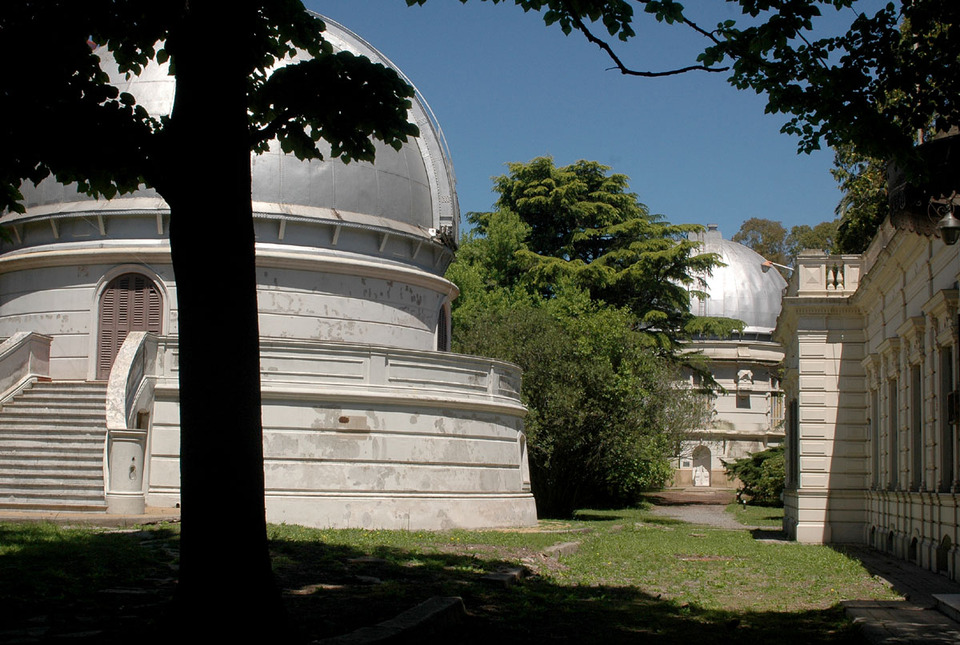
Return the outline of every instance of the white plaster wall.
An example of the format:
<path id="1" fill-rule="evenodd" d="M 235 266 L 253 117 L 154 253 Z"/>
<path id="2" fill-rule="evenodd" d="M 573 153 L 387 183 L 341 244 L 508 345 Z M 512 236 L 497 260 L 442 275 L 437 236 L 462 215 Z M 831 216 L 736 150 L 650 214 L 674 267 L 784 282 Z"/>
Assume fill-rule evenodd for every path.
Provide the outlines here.
<path id="1" fill-rule="evenodd" d="M 0 274 L 0 337 L 6 337 L 19 330 L 36 331 L 53 337 L 51 345 L 51 377 L 56 379 L 85 380 L 94 377 L 92 358 L 96 351 L 98 289 L 113 277 L 127 271 L 144 273 L 157 281 L 162 291 L 172 294 L 172 270 L 167 266 L 139 266 L 132 263 L 119 266 L 111 265 L 71 265 L 24 269 Z M 175 330 L 175 301 L 170 297 L 166 297 L 162 331 Z"/>
<path id="2" fill-rule="evenodd" d="M 322 527 L 421 528 L 520 526 L 536 523 L 535 505 L 530 488 L 516 369 L 492 360 L 449 354 L 298 341 L 272 341 L 265 343 L 263 413 L 267 519 Z M 172 506 L 179 502 L 179 432 L 172 339 L 166 339 L 160 359 L 161 370 L 150 438 L 147 505 Z"/>
<path id="3" fill-rule="evenodd" d="M 448 295 L 432 289 L 385 278 L 364 277 L 334 273 L 302 271 L 261 267 L 258 271 L 261 336 L 267 337 L 314 339 L 391 346 L 426 350 L 435 348 L 435 333 L 439 312 Z"/>

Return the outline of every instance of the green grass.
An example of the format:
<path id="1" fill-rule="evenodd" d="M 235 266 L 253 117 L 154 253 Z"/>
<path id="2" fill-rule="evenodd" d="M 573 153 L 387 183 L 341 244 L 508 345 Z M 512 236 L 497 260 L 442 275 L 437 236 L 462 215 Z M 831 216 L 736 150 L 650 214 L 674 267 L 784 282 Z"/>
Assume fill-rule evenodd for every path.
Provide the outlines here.
<path id="1" fill-rule="evenodd" d="M 308 640 L 339 635 L 392 617 L 432 596 L 461 596 L 469 616 L 450 642 L 547 642 L 668 643 L 691 640 L 704 645 L 727 643 L 863 643 L 858 630 L 844 619 L 837 603 L 842 599 L 889 599 L 894 595 L 853 560 L 830 548 L 756 541 L 749 531 L 726 531 L 692 526 L 638 509 L 585 511 L 569 522 L 543 522 L 538 530 L 415 532 L 376 530 L 318 530 L 286 525 L 269 527 L 274 568 L 292 619 Z M 172 594 L 178 532 L 167 528 L 128 534 L 30 525 L 0 525 L 0 606 L 14 608 L 12 626 L 52 625 L 49 636 L 89 627 L 90 623 L 113 625 L 119 642 L 125 626 L 114 619 L 118 612 L 128 617 L 128 629 L 162 622 L 163 601 Z M 485 573 L 521 565 L 533 574 L 521 584 L 510 588 L 483 581 Z M 544 548 L 560 542 L 579 542 L 578 552 L 558 558 L 545 557 Z M 132 605 L 123 590 L 140 589 L 139 604 Z"/>
<path id="2" fill-rule="evenodd" d="M 774 507 L 754 506 L 750 505 L 744 506 L 735 503 L 731 503 L 726 508 L 726 512 L 730 513 L 737 521 L 747 526 L 758 526 L 768 528 L 781 528 L 785 509 Z"/>

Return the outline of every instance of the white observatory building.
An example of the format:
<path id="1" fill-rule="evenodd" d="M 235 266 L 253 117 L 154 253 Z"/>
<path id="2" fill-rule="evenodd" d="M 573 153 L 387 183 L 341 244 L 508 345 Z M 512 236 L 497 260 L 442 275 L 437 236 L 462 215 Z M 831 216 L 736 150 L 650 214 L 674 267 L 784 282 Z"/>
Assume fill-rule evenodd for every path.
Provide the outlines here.
<path id="1" fill-rule="evenodd" d="M 529 481 L 518 368 L 498 361 L 449 353 L 450 304 L 458 289 L 443 277 L 457 243 L 459 214 L 452 169 L 439 128 L 419 94 L 409 116 L 422 132 L 398 151 L 379 145 L 375 164 L 330 160 L 303 162 L 276 149 L 252 159 L 260 319 L 267 520 L 313 526 L 424 529 L 518 526 L 535 524 L 536 512 Z M 179 503 L 178 306 L 168 240 L 169 207 L 154 191 L 145 189 L 108 200 L 93 199 L 51 179 L 24 187 L 26 214 L 4 213 L 0 221 L 11 237 L 0 248 L 0 508 L 142 512 L 145 507 L 174 507 Z M 161 65 L 150 65 L 141 76 L 116 82 L 156 116 L 170 112 L 175 82 Z M 392 67 L 389 60 L 352 32 L 325 18 L 330 44 Z M 229 276 L 211 274 L 210 298 Z M 231 378 L 209 364 L 209 379 Z M 228 321 L 210 320 L 210 334 Z M 218 190 L 199 179 L 197 190 Z M 231 495 L 230 481 L 224 481 L 222 495 Z M 211 400 L 210 406 L 229 406 L 232 402 Z"/>

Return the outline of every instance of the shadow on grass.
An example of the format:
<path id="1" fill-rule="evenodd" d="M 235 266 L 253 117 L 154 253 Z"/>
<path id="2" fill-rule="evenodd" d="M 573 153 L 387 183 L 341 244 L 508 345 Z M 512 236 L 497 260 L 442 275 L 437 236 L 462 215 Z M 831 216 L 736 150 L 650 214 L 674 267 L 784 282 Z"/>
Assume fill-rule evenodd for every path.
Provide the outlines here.
<path id="1" fill-rule="evenodd" d="M 113 642 L 120 633 L 143 629 L 160 621 L 175 588 L 178 533 L 168 528 L 126 532 L 105 532 L 89 529 L 67 529 L 47 524 L 0 524 L 0 642 L 44 642 L 62 635 L 74 635 L 78 642 Z"/>
<path id="2" fill-rule="evenodd" d="M 624 516 L 616 513 L 602 513 L 575 511 L 573 515 L 574 520 L 586 522 L 602 522 L 615 521 L 624 519 Z"/>
<path id="3" fill-rule="evenodd" d="M 786 533 L 781 529 L 761 529 L 751 529 L 750 532 L 752 536 L 755 540 L 775 540 L 786 541 Z"/>
<path id="4" fill-rule="evenodd" d="M 455 643 L 583 642 L 646 643 L 696 642 L 700 645 L 727 643 L 863 643 L 857 630 L 844 622 L 839 608 L 795 613 L 714 611 L 651 596 L 634 587 L 564 585 L 548 575 L 530 577 L 512 588 L 484 581 L 483 574 L 518 565 L 516 555 L 488 550 L 469 552 L 471 545 L 428 544 L 409 548 L 390 546 L 357 547 L 295 539 L 280 539 L 270 542 L 275 570 L 291 619 L 308 640 L 335 636 L 386 620 L 434 596 L 461 596 L 467 609 L 467 619 L 442 638 Z M 173 593 L 178 534 L 165 529 L 128 533 L 77 532 L 5 525 L 0 527 L 0 605 L 8 615 L 0 628 L 0 641 L 42 642 L 70 634 L 70 642 L 128 642 L 152 629 L 163 633 L 162 615 Z M 563 567 L 534 553 L 537 566 Z M 216 581 L 211 581 L 211 594 L 216 592 Z"/>

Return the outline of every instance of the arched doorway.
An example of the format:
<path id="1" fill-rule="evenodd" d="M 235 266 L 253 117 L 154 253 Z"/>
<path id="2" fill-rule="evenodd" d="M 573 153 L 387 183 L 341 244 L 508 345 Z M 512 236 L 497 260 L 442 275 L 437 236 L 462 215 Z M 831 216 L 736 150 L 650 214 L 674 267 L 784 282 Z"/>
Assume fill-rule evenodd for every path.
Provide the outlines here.
<path id="1" fill-rule="evenodd" d="M 125 273 L 111 280 L 104 290 L 100 300 L 98 311 L 97 379 L 106 380 L 118 351 L 130 331 L 147 331 L 157 333 L 161 332 L 162 300 L 159 289 L 151 279 L 139 273 Z"/>
<path id="2" fill-rule="evenodd" d="M 952 547 L 952 542 L 949 536 L 944 535 L 936 551 L 936 572 L 949 574 L 949 561 L 950 551 Z"/>
<path id="3" fill-rule="evenodd" d="M 694 450 L 692 455 L 693 459 L 693 485 L 699 487 L 709 487 L 711 484 L 711 467 L 712 455 L 710 450 L 707 446 L 699 445 Z"/>

